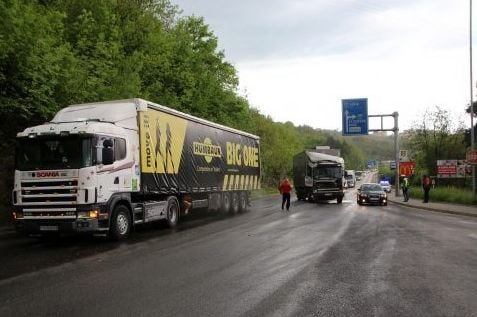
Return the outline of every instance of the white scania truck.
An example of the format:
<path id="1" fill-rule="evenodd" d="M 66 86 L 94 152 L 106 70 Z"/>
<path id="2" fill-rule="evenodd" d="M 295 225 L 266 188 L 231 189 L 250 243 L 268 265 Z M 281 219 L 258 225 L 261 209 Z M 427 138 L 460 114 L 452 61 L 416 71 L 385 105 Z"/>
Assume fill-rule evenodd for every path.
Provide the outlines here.
<path id="1" fill-rule="evenodd" d="M 107 234 L 114 239 L 125 239 L 134 225 L 165 219 L 170 227 L 176 226 L 180 216 L 196 208 L 206 208 L 234 213 L 248 209 L 250 191 L 260 188 L 260 161 L 259 140 L 257 136 L 194 117 L 142 99 L 122 100 L 74 105 L 61 109 L 49 123 L 25 129 L 17 135 L 16 164 L 14 179 L 13 204 L 16 230 L 29 234 L 62 233 L 82 233 Z"/>

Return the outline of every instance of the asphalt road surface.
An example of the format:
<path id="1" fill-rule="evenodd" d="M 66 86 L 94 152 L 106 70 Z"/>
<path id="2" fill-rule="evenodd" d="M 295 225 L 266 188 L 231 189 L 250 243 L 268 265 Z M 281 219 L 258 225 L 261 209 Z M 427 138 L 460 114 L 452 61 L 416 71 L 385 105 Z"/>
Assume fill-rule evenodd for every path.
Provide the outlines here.
<path id="1" fill-rule="evenodd" d="M 288 213 L 281 210 L 278 195 L 254 201 L 250 211 L 234 217 L 208 215 L 187 219 L 176 230 L 148 227 L 135 231 L 129 240 L 118 244 L 95 238 L 75 237 L 49 241 L 23 238 L 9 232 L 0 235 L 0 316 L 477 316 L 477 219 L 408 209 L 391 204 L 386 206 L 357 206 L 354 190 L 348 190 L 342 205 L 334 202 L 314 204 L 293 199 L 291 209 Z"/>

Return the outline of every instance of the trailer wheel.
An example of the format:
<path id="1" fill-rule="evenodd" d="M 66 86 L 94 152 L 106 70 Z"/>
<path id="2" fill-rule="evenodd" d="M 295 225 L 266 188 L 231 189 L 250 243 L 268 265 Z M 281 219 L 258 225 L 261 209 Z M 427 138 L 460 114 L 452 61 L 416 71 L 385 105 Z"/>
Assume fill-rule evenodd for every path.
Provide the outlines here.
<path id="1" fill-rule="evenodd" d="M 230 194 L 229 192 L 225 192 L 222 194 L 221 211 L 224 213 L 229 213 L 231 206 L 231 199 Z"/>
<path id="2" fill-rule="evenodd" d="M 231 212 L 232 214 L 236 214 L 238 213 L 240 208 L 239 195 L 237 192 L 233 192 L 231 198 Z"/>
<path id="3" fill-rule="evenodd" d="M 248 196 L 246 192 L 241 192 L 240 195 L 239 199 L 239 203 L 240 211 L 242 212 L 246 212 L 248 208 Z"/>
<path id="4" fill-rule="evenodd" d="M 109 233 L 111 239 L 117 241 L 125 239 L 128 237 L 130 232 L 132 223 L 128 208 L 123 205 L 117 205 L 114 210 L 112 219 L 111 220 Z"/>
<path id="5" fill-rule="evenodd" d="M 166 213 L 167 219 L 166 217 L 167 225 L 171 228 L 173 228 L 177 226 L 179 220 L 179 216 L 180 212 L 179 203 L 176 197 L 170 195 L 167 199 L 167 211 L 166 209 L 167 215 Z"/>

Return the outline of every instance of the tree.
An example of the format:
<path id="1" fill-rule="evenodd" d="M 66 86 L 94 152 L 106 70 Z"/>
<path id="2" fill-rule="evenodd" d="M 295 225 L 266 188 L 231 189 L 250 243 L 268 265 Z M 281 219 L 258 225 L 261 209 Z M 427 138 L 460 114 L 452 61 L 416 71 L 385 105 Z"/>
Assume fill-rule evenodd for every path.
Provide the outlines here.
<path id="1" fill-rule="evenodd" d="M 421 121 L 416 122 L 413 127 L 409 132 L 409 145 L 413 156 L 417 164 L 417 168 L 423 170 L 423 172 L 435 175 L 437 172 L 436 168 L 437 160 L 442 159 L 461 159 L 465 158 L 466 149 L 462 145 L 464 138 L 464 130 L 461 123 L 456 124 L 452 122 L 450 114 L 447 110 L 437 107 L 434 111 L 426 110 L 422 117 Z"/>

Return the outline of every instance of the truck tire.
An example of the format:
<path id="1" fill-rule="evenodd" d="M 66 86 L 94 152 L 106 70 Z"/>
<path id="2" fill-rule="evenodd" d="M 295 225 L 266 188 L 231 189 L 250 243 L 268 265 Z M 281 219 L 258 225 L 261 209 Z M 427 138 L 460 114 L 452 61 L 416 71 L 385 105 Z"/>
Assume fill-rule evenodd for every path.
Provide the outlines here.
<path id="1" fill-rule="evenodd" d="M 344 198 L 340 196 L 338 197 L 337 198 L 337 203 L 340 204 L 342 203 L 343 199 Z"/>
<path id="2" fill-rule="evenodd" d="M 296 191 L 297 199 L 298 200 L 306 200 L 306 198 L 300 191 Z"/>
<path id="3" fill-rule="evenodd" d="M 230 212 L 235 215 L 236 214 L 238 213 L 240 208 L 239 195 L 237 192 L 233 192 L 231 196 L 231 208 Z"/>
<path id="4" fill-rule="evenodd" d="M 239 198 L 239 202 L 240 212 L 246 212 L 248 208 L 248 196 L 246 192 L 241 192 Z"/>
<path id="5" fill-rule="evenodd" d="M 166 220 L 168 227 L 173 228 L 177 226 L 179 220 L 180 212 L 179 202 L 177 198 L 174 196 L 169 196 L 167 199 Z"/>
<path id="6" fill-rule="evenodd" d="M 130 215 L 129 210 L 126 206 L 120 204 L 115 207 L 111 221 L 110 226 L 109 235 L 111 239 L 117 241 L 125 239 L 129 236 L 132 224 Z"/>
<path id="7" fill-rule="evenodd" d="M 231 208 L 231 199 L 230 194 L 229 192 L 225 192 L 222 194 L 221 205 L 221 211 L 225 214 L 229 213 L 229 212 Z"/>

